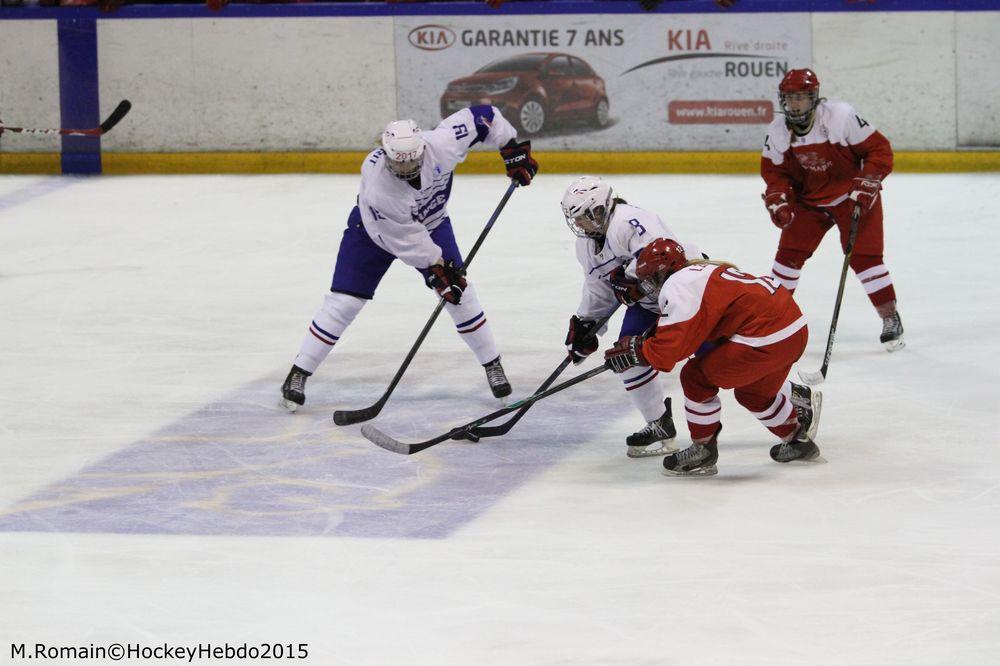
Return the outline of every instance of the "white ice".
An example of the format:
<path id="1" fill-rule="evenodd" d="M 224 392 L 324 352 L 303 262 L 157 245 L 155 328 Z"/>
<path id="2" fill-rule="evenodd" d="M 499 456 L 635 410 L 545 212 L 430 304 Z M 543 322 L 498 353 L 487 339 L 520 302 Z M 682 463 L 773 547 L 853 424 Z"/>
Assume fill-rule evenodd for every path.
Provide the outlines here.
<path id="1" fill-rule="evenodd" d="M 309 643 L 309 664 L 996 664 L 1000 650 L 1000 447 L 998 443 L 998 284 L 1000 175 L 895 175 L 886 182 L 886 259 L 895 280 L 908 347 L 890 355 L 879 344 L 880 323 L 853 274 L 849 278 L 818 439 L 827 464 L 781 467 L 768 459 L 771 436 L 726 394 L 717 478 L 665 478 L 658 459 L 627 460 L 623 437 L 643 425 L 614 376 L 604 374 L 540 403 L 507 437 L 475 444 L 448 442 L 408 458 L 386 452 L 329 420 L 332 409 L 367 406 L 379 395 L 435 304 L 413 271 L 398 263 L 309 386 L 306 407 L 294 416 L 278 410 L 278 388 L 325 290 L 357 184 L 354 176 L 0 178 L 0 652 L 10 657 L 10 645 Z M 557 205 L 569 175 L 544 175 L 513 197 L 470 270 L 497 336 L 517 395 L 528 394 L 561 360 L 565 323 L 577 306 L 581 276 Z M 749 176 L 610 176 L 613 187 L 632 203 L 659 212 L 677 233 L 754 274 L 769 271 L 777 237 L 760 202 L 760 179 Z M 494 409 L 480 369 L 443 316 L 377 423 L 388 432 L 408 440 L 427 438 Z M 810 319 L 810 347 L 800 366 L 815 371 L 820 363 L 842 261 L 832 233 L 806 268 L 796 297 Z M 468 251 L 506 186 L 503 177 L 459 176 L 450 208 L 461 247 Z M 688 442 L 681 408 L 676 405 L 679 445 Z M 681 402 L 675 376 L 663 384 Z"/>

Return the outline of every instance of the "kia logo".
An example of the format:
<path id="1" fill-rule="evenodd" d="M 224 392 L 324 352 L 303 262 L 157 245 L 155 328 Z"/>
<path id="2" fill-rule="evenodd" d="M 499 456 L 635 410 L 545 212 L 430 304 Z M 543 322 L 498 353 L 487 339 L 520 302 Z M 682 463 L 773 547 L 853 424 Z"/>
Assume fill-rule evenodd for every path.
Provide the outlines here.
<path id="1" fill-rule="evenodd" d="M 454 44 L 456 40 L 456 36 L 454 32 L 447 27 L 440 25 L 425 25 L 417 27 L 410 31 L 408 38 L 411 44 L 416 47 L 423 50 L 434 51 L 446 49 Z"/>

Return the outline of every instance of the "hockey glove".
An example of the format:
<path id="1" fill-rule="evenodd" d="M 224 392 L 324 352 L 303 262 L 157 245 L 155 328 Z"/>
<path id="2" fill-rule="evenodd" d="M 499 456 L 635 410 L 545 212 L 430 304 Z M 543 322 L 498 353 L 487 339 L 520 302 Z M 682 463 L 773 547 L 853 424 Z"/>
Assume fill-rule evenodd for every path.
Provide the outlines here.
<path id="1" fill-rule="evenodd" d="M 623 266 L 619 266 L 610 273 L 608 277 L 615 297 L 618 302 L 626 306 L 632 306 L 642 299 L 644 295 L 641 290 L 637 279 L 627 276 Z"/>
<path id="2" fill-rule="evenodd" d="M 521 186 L 528 186 L 538 170 L 538 163 L 531 155 L 531 141 L 517 143 L 516 139 L 512 139 L 499 150 L 504 161 L 508 177 L 514 180 Z"/>
<path id="3" fill-rule="evenodd" d="M 650 366 L 643 354 L 642 349 L 645 336 L 627 336 L 618 340 L 614 346 L 605 352 L 605 363 L 616 373 L 622 373 L 634 366 Z"/>
<path id="4" fill-rule="evenodd" d="M 498 9 L 505 0 L 486 0 L 486 4 L 493 9 Z"/>
<path id="5" fill-rule="evenodd" d="M 781 230 L 787 227 L 795 220 L 795 211 L 790 203 L 786 192 L 776 190 L 767 192 L 761 196 L 769 213 L 773 224 Z"/>
<path id="6" fill-rule="evenodd" d="M 861 206 L 865 210 L 869 210 L 873 207 L 876 200 L 882 187 L 879 177 L 863 177 L 854 177 L 849 198 Z"/>
<path id="7" fill-rule="evenodd" d="M 444 300 L 455 305 L 459 304 L 463 293 L 467 286 L 464 268 L 457 268 L 452 260 L 445 263 L 437 263 L 421 271 L 424 275 L 427 286 L 434 288 Z"/>
<path id="8" fill-rule="evenodd" d="M 570 319 L 565 344 L 574 365 L 581 363 L 589 355 L 597 351 L 599 344 L 597 338 L 596 321 L 583 319 L 574 314 Z"/>

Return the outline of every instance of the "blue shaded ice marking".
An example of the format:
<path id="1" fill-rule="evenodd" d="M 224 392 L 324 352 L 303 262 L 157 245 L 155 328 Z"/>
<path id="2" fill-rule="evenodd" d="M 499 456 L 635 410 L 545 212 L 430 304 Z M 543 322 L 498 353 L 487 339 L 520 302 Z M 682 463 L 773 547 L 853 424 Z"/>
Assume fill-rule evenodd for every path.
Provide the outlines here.
<path id="1" fill-rule="evenodd" d="M 222 401 L 203 407 L 147 438 L 131 444 L 74 475 L 0 511 L 0 531 L 230 535 L 275 535 L 395 538 L 445 538 L 606 428 L 608 411 L 626 407 L 622 389 L 596 379 L 539 403 L 508 436 L 478 443 L 446 442 L 410 458 L 389 453 L 362 439 L 358 426 L 340 429 L 331 422 L 332 409 L 367 400 L 381 389 L 372 383 L 345 390 L 346 382 L 310 383 L 310 403 L 294 416 L 277 408 L 279 382 L 272 378 L 248 385 Z M 379 426 L 399 437 L 424 439 L 495 409 L 496 403 L 458 388 L 412 386 L 401 390 L 380 416 Z M 338 404 L 323 404 L 323 396 L 338 395 Z"/>

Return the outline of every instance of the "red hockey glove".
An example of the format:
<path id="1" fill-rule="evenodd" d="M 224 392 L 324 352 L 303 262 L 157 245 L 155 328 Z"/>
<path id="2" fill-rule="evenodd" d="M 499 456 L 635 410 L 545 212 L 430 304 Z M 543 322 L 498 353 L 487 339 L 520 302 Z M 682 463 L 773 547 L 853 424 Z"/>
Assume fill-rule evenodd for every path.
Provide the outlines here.
<path id="1" fill-rule="evenodd" d="M 632 367 L 650 365 L 643 354 L 642 347 L 645 336 L 627 336 L 618 340 L 614 346 L 605 352 L 605 363 L 616 373 L 622 373 Z"/>
<path id="2" fill-rule="evenodd" d="M 736 0 L 715 0 L 715 2 L 719 7 L 724 8 L 729 8 L 735 4 Z"/>
<path id="3" fill-rule="evenodd" d="M 437 263 L 421 271 L 424 275 L 427 286 L 434 288 L 444 300 L 455 305 L 459 304 L 463 293 L 467 286 L 467 282 L 464 276 L 465 272 L 463 268 L 457 268 L 452 260 L 445 263 Z"/>
<path id="4" fill-rule="evenodd" d="M 521 186 L 528 186 L 538 170 L 538 163 L 531 155 L 531 141 L 517 143 L 516 139 L 512 139 L 499 150 L 504 161 L 508 177 L 514 180 Z"/>
<path id="5" fill-rule="evenodd" d="M 635 304 L 644 297 L 639 285 L 639 281 L 635 278 L 627 276 L 623 266 L 619 266 L 610 273 L 608 277 L 616 299 L 620 303 L 626 306 L 631 306 Z"/>
<path id="6" fill-rule="evenodd" d="M 574 314 L 570 319 L 565 345 L 574 365 L 581 363 L 586 357 L 595 352 L 598 348 L 596 321 L 583 319 Z"/>
<path id="7" fill-rule="evenodd" d="M 499 8 L 504 1 L 505 0 L 486 0 L 486 3 L 490 8 L 495 9 Z"/>
<path id="8" fill-rule="evenodd" d="M 769 213 L 773 224 L 780 229 L 783 229 L 790 225 L 795 219 L 795 211 L 790 203 L 786 192 L 776 190 L 767 192 L 761 196 Z"/>
<path id="9" fill-rule="evenodd" d="M 876 177 L 856 177 L 853 181 L 849 198 L 862 206 L 864 210 L 869 210 L 873 207 L 876 200 L 882 187 L 880 179 Z"/>

